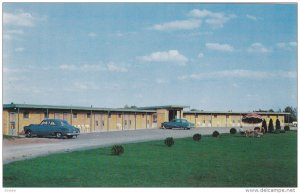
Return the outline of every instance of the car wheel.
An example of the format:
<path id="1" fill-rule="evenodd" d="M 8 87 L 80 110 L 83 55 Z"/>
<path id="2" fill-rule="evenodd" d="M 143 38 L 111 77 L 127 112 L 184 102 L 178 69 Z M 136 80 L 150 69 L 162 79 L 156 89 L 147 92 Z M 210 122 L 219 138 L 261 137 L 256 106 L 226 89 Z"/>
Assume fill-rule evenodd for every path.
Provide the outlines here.
<path id="1" fill-rule="evenodd" d="M 56 138 L 62 138 L 62 133 L 58 132 L 57 134 L 56 132 Z"/>
<path id="2" fill-rule="evenodd" d="M 31 131 L 29 130 L 27 130 L 25 134 L 25 135 L 27 138 L 31 138 L 32 136 Z"/>
<path id="3" fill-rule="evenodd" d="M 66 137 L 69 139 L 73 138 L 73 135 L 71 135 Z"/>

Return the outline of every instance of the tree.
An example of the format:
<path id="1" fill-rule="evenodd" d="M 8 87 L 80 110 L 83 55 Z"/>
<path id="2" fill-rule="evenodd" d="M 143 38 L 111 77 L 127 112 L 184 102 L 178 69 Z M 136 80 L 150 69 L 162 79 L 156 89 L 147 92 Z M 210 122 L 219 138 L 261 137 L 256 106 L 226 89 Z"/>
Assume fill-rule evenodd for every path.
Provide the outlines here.
<path id="1" fill-rule="evenodd" d="M 270 119 L 268 127 L 268 132 L 271 133 L 275 130 L 274 129 L 273 121 L 274 120 Z"/>
<path id="2" fill-rule="evenodd" d="M 262 123 L 262 127 L 264 128 L 265 132 L 265 134 L 268 130 L 265 118 Z"/>
<path id="3" fill-rule="evenodd" d="M 280 122 L 278 118 L 276 121 L 276 130 L 280 130 L 281 128 Z"/>
<path id="4" fill-rule="evenodd" d="M 289 113 L 290 113 L 289 115 L 285 116 L 285 122 L 287 123 L 291 123 L 295 121 L 297 121 L 297 108 L 293 108 L 292 106 L 287 106 L 284 110 L 284 112 Z"/>

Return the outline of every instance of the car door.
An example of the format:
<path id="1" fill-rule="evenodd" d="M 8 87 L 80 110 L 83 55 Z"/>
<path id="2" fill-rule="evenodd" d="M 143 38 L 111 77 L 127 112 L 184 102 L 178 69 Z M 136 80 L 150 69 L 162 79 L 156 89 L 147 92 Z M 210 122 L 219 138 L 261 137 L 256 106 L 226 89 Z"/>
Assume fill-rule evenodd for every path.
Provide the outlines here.
<path id="1" fill-rule="evenodd" d="M 48 126 L 49 128 L 49 122 L 46 120 L 42 121 L 39 125 L 38 124 L 34 131 L 35 134 L 39 136 L 43 136 L 47 135 L 47 131 L 46 133 Z"/>
<path id="2" fill-rule="evenodd" d="M 58 126 L 56 122 L 54 121 L 50 121 L 48 130 L 47 131 L 48 135 L 55 135 L 56 131 L 57 133 L 58 127 Z"/>
<path id="3" fill-rule="evenodd" d="M 175 118 L 172 122 L 172 127 L 175 128 L 179 128 L 180 126 L 180 120 L 176 119 Z"/>

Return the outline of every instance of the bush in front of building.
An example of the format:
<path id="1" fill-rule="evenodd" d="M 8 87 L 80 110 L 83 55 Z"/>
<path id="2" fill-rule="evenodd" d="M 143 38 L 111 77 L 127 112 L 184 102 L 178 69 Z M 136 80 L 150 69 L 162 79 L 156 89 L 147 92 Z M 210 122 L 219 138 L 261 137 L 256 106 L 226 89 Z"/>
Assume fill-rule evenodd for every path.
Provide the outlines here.
<path id="1" fill-rule="evenodd" d="M 193 140 L 196 141 L 200 141 L 201 137 L 202 137 L 201 134 L 198 133 L 193 135 Z"/>
<path id="2" fill-rule="evenodd" d="M 212 134 L 213 137 L 217 137 L 221 134 L 217 131 L 214 131 Z"/>
<path id="3" fill-rule="evenodd" d="M 280 130 L 281 128 L 280 122 L 278 118 L 276 121 L 276 127 L 275 125 L 276 130 Z"/>
<path id="4" fill-rule="evenodd" d="M 288 126 L 284 126 L 284 130 L 286 131 L 290 131 L 290 127 L 287 125 Z"/>
<path id="5" fill-rule="evenodd" d="M 112 151 L 112 155 L 120 155 L 124 153 L 124 147 L 121 145 L 114 145 L 111 150 Z"/>
<path id="6" fill-rule="evenodd" d="M 268 127 L 268 131 L 269 133 L 273 133 L 274 132 L 274 128 L 273 121 L 274 120 L 270 119 Z"/>
<path id="7" fill-rule="evenodd" d="M 164 140 L 165 145 L 167 145 L 168 147 L 172 147 L 170 146 L 174 145 L 174 139 L 171 137 L 169 137 Z"/>
<path id="8" fill-rule="evenodd" d="M 262 123 L 262 128 L 264 129 L 264 133 L 266 133 L 268 131 L 267 128 L 266 120 L 264 119 Z"/>
<path id="9" fill-rule="evenodd" d="M 280 134 L 280 129 L 277 129 L 272 133 L 276 134 Z"/>
<path id="10" fill-rule="evenodd" d="M 234 128 L 231 128 L 230 130 L 230 134 L 236 134 L 237 132 L 238 131 Z"/>

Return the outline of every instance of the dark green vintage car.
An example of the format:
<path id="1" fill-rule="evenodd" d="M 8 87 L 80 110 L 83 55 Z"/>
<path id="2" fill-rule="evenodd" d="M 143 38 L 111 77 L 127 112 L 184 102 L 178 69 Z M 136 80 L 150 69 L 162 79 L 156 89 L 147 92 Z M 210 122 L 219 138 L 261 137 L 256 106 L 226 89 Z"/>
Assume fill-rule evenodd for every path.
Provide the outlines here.
<path id="1" fill-rule="evenodd" d="M 166 122 L 162 123 L 162 128 L 168 129 L 177 128 L 189 129 L 194 127 L 194 124 L 189 122 L 185 119 L 173 119 L 172 121 L 168 122 Z"/>
<path id="2" fill-rule="evenodd" d="M 73 136 L 77 136 L 76 137 L 80 134 L 80 130 L 77 128 L 69 124 L 66 120 L 54 119 L 45 119 L 39 124 L 31 124 L 28 126 L 24 126 L 24 130 L 26 137 L 39 136 L 37 137 L 48 136 L 54 136 L 57 138 L 62 138 L 65 136 L 68 138 L 72 138 Z"/>

